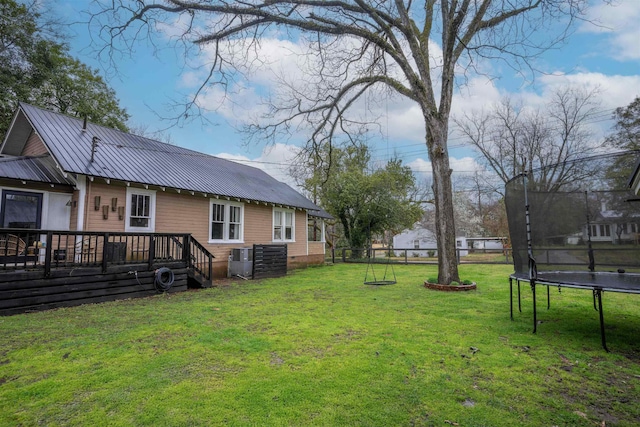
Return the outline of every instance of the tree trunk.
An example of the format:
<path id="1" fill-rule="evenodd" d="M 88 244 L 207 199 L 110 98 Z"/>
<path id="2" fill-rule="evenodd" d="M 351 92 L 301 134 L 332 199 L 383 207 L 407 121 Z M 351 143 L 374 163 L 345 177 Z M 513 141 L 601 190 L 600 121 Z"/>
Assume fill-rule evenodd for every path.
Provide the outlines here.
<path id="1" fill-rule="evenodd" d="M 448 128 L 446 120 L 429 117 L 424 117 L 427 124 L 427 145 L 432 166 L 433 176 L 433 188 L 436 208 L 435 219 L 436 240 L 438 253 L 438 284 L 449 284 L 454 281 L 460 282 L 459 276 L 456 252 L 456 233 L 455 229 L 451 177 L 452 170 L 450 168 L 447 146 L 447 138 Z"/>

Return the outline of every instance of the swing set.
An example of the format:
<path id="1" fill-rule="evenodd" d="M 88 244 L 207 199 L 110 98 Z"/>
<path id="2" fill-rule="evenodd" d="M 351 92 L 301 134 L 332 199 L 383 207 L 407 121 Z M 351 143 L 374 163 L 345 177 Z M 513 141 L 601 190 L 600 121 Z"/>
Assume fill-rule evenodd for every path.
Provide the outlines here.
<path id="1" fill-rule="evenodd" d="M 376 264 L 375 259 L 375 251 L 370 246 L 368 250 L 368 257 L 367 270 L 365 275 L 364 284 L 367 285 L 391 285 L 397 283 L 395 272 L 389 256 L 388 255 L 387 260 L 384 266 L 384 273 L 382 279 L 378 279 L 375 272 L 374 264 Z M 371 271 L 371 277 L 369 276 Z"/>

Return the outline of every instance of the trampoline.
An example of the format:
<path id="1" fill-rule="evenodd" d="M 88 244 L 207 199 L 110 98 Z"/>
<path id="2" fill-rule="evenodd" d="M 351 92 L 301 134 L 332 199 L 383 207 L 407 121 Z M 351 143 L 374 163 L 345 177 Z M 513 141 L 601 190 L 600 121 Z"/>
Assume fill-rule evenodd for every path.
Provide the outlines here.
<path id="1" fill-rule="evenodd" d="M 513 283 L 517 283 L 519 312 L 521 310 L 520 283 L 529 282 L 533 298 L 533 333 L 537 331 L 536 285 L 547 286 L 547 309 L 550 309 L 550 286 L 592 290 L 594 308 L 599 314 L 601 344 L 607 352 L 603 306 L 603 292 L 640 293 L 640 198 L 629 189 L 629 180 L 640 160 L 640 150 L 627 152 L 591 157 L 533 170 L 515 177 L 506 184 L 505 202 L 513 252 L 514 273 L 509 277 L 511 317 L 513 321 Z"/>

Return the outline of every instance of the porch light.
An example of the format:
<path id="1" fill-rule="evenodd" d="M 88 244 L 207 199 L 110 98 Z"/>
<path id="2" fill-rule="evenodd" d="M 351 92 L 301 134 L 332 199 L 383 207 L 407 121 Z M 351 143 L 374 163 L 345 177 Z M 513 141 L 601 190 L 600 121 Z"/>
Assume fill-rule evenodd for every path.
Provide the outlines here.
<path id="1" fill-rule="evenodd" d="M 111 210 L 115 212 L 117 209 L 117 197 L 111 199 Z"/>
<path id="2" fill-rule="evenodd" d="M 103 212 L 103 219 L 107 220 L 108 219 L 109 207 L 108 205 L 104 205 L 102 208 Z"/>
<path id="3" fill-rule="evenodd" d="M 95 208 L 96 211 L 100 209 L 101 196 L 95 196 L 94 200 L 94 204 Z"/>

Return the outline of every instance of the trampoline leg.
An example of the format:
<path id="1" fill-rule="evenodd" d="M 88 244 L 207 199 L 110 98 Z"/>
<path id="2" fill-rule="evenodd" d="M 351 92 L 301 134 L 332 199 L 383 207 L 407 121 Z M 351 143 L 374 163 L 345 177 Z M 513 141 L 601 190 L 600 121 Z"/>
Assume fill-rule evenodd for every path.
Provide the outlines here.
<path id="1" fill-rule="evenodd" d="M 513 294 L 512 279 L 510 276 L 509 280 L 510 290 L 510 317 L 512 321 L 514 320 L 513 317 Z"/>
<path id="2" fill-rule="evenodd" d="M 550 307 L 550 288 L 547 284 L 547 308 L 549 311 Z"/>
<path id="3" fill-rule="evenodd" d="M 521 295 L 520 280 L 518 279 L 517 278 L 518 296 L 518 306 L 519 312 L 522 312 L 521 305 Z"/>
<path id="4" fill-rule="evenodd" d="M 594 292 L 594 297 L 596 297 L 598 301 L 598 306 L 600 325 L 601 337 L 602 345 L 606 352 L 609 352 L 606 343 L 604 324 L 604 320 L 602 306 L 602 290 L 597 288 Z"/>
<path id="5" fill-rule="evenodd" d="M 591 292 L 593 292 L 593 300 L 594 310 L 598 311 L 598 309 L 596 305 L 596 291 L 595 289 Z"/>
<path id="6" fill-rule="evenodd" d="M 533 325 L 534 323 L 533 329 L 533 333 L 537 333 L 537 319 L 536 302 L 536 298 L 535 283 L 531 281 L 531 286 L 533 297 Z"/>

